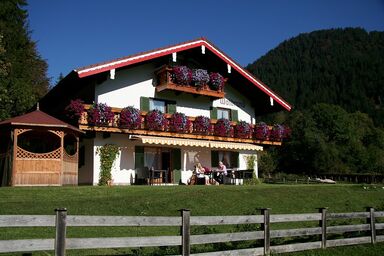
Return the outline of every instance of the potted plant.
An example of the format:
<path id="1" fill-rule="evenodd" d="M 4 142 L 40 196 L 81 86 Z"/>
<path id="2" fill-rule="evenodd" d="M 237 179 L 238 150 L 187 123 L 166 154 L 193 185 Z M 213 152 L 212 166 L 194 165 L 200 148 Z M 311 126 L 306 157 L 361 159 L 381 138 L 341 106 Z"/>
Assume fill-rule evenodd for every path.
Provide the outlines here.
<path id="1" fill-rule="evenodd" d="M 113 122 L 114 117 L 114 113 L 112 111 L 111 107 L 104 103 L 94 103 L 88 111 L 88 123 L 92 125 L 103 126 L 109 125 L 109 124 Z"/>
<path id="2" fill-rule="evenodd" d="M 156 130 L 161 131 L 159 130 L 164 130 L 167 124 L 167 121 L 164 115 L 160 110 L 155 109 L 147 113 L 145 120 L 146 120 L 146 125 L 149 130 Z"/>
<path id="3" fill-rule="evenodd" d="M 74 120 L 78 121 L 82 115 L 85 109 L 84 108 L 84 102 L 80 99 L 74 99 L 76 100 L 71 100 L 68 106 L 66 106 L 65 110 L 66 116 L 72 120 Z"/>
<path id="4" fill-rule="evenodd" d="M 172 70 L 173 76 L 172 76 L 176 83 L 182 85 L 188 85 L 191 83 L 192 77 L 192 72 L 188 67 L 184 66 L 174 66 Z"/>
<path id="5" fill-rule="evenodd" d="M 211 130 L 212 130 L 212 126 L 210 122 L 210 118 L 203 116 L 197 116 L 194 121 L 193 123 L 194 125 L 194 132 L 207 135 L 210 134 Z"/>
<path id="6" fill-rule="evenodd" d="M 266 140 L 269 136 L 269 129 L 266 123 L 262 122 L 261 122 L 257 124 L 254 129 L 255 137 L 257 139 L 262 140 Z"/>
<path id="7" fill-rule="evenodd" d="M 194 84 L 194 85 L 197 89 L 201 89 L 202 88 L 206 85 L 208 84 L 210 78 L 208 73 L 207 70 L 201 69 L 194 69 L 192 72 L 192 80 Z"/>
<path id="8" fill-rule="evenodd" d="M 235 131 L 236 137 L 241 138 L 249 138 L 251 135 L 251 125 L 244 121 L 240 121 L 235 127 Z"/>
<path id="9" fill-rule="evenodd" d="M 217 120 L 217 122 L 214 126 L 214 133 L 215 135 L 220 136 L 226 137 L 231 136 L 232 132 L 233 131 L 229 120 L 224 118 L 220 118 L 222 119 Z"/>
<path id="10" fill-rule="evenodd" d="M 220 74 L 215 72 L 211 72 L 209 75 L 210 79 L 209 81 L 209 85 L 212 90 L 221 91 L 223 91 L 224 87 L 225 81 L 224 77 Z"/>
<path id="11" fill-rule="evenodd" d="M 139 110 L 131 106 L 124 108 L 121 111 L 120 116 L 120 120 L 119 124 L 122 128 L 133 129 L 137 129 L 141 126 L 142 120 Z"/>
<path id="12" fill-rule="evenodd" d="M 190 121 L 186 116 L 184 113 L 180 113 L 176 112 L 171 117 L 169 123 L 169 127 L 171 131 L 176 132 L 188 132 L 190 129 L 191 122 Z"/>

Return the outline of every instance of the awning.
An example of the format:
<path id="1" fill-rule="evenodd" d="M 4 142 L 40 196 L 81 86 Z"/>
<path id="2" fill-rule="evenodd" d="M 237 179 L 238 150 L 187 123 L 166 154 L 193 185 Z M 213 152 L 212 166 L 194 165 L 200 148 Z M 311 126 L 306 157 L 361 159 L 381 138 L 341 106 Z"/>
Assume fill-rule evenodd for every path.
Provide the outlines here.
<path id="1" fill-rule="evenodd" d="M 209 141 L 201 140 L 188 139 L 170 138 L 166 137 L 146 136 L 132 136 L 133 139 L 139 139 L 145 144 L 155 144 L 164 145 L 183 146 L 187 146 L 206 147 L 210 147 Z"/>
<path id="2" fill-rule="evenodd" d="M 145 144 L 167 145 L 174 146 L 187 146 L 202 147 L 222 149 L 250 150 L 253 151 L 262 151 L 264 147 L 256 145 L 247 143 L 223 142 L 203 140 L 190 139 L 172 138 L 167 137 L 147 136 L 133 135 L 129 138 L 141 140 L 142 143 Z"/>
<path id="3" fill-rule="evenodd" d="M 247 143 L 243 143 L 225 142 L 212 141 L 210 142 L 210 146 L 211 148 L 224 149 L 232 149 L 243 150 L 262 151 L 264 147 L 256 145 Z"/>

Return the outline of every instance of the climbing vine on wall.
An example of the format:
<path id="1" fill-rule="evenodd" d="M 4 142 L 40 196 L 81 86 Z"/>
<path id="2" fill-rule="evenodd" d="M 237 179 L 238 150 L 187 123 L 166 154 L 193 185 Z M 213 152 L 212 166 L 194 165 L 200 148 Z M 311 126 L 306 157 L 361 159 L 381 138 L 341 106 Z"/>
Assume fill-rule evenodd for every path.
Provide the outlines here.
<path id="1" fill-rule="evenodd" d="M 105 185 L 109 184 L 108 183 L 112 178 L 111 172 L 114 162 L 119 154 L 119 149 L 117 145 L 111 144 L 107 144 L 105 145 L 97 148 L 96 153 L 96 154 L 100 155 L 100 171 L 99 184 L 100 186 Z"/>

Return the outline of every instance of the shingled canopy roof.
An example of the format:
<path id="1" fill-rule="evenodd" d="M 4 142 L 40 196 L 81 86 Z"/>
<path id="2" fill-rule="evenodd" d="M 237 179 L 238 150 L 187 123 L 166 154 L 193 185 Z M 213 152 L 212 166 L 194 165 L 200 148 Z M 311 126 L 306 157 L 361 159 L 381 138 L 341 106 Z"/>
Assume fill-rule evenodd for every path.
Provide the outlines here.
<path id="1" fill-rule="evenodd" d="M 13 126 L 22 126 L 41 127 L 45 127 L 58 128 L 67 129 L 80 133 L 84 133 L 84 132 L 77 128 L 71 125 L 51 116 L 37 109 L 35 111 L 19 116 L 0 122 L 0 127 Z"/>

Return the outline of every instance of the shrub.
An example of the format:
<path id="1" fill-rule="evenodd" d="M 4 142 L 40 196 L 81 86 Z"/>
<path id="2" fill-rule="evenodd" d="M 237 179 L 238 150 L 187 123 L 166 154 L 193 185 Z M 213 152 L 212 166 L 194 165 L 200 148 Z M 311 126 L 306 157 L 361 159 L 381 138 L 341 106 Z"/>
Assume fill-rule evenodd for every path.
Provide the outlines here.
<path id="1" fill-rule="evenodd" d="M 232 130 L 232 128 L 229 120 L 224 118 L 222 118 L 218 120 L 214 127 L 214 134 L 218 136 L 231 136 Z"/>
<path id="2" fill-rule="evenodd" d="M 212 129 L 211 123 L 210 122 L 210 118 L 203 116 L 197 116 L 194 121 L 194 131 L 198 133 L 204 134 L 206 135 L 210 133 Z"/>
<path id="3" fill-rule="evenodd" d="M 236 137 L 241 138 L 250 138 L 251 134 L 251 125 L 244 121 L 240 121 L 235 127 L 235 131 Z"/>
<path id="4" fill-rule="evenodd" d="M 224 82 L 225 84 L 224 78 L 221 74 L 213 72 L 208 76 L 210 76 L 210 80 L 209 85 L 212 90 L 222 91 L 224 87 Z"/>
<path id="5" fill-rule="evenodd" d="M 178 132 L 188 132 L 190 129 L 191 122 L 190 121 L 186 116 L 185 114 L 176 112 L 176 113 L 173 114 L 170 120 L 169 126 L 170 126 L 171 131 Z"/>
<path id="6" fill-rule="evenodd" d="M 166 125 L 167 125 L 167 121 L 163 113 L 159 110 L 156 109 L 151 111 L 146 115 L 146 124 L 148 129 L 151 130 L 161 130 L 165 129 Z"/>
<path id="7" fill-rule="evenodd" d="M 107 185 L 108 183 L 112 178 L 111 171 L 114 163 L 116 159 L 119 154 L 119 148 L 117 145 L 111 144 L 107 144 L 105 145 L 97 148 L 96 153 L 96 154 L 100 155 L 100 170 L 99 185 Z"/>
<path id="8" fill-rule="evenodd" d="M 124 108 L 121 110 L 120 117 L 120 126 L 124 128 L 131 129 L 136 129 L 140 127 L 142 122 L 142 119 L 139 110 L 131 106 Z"/>
<path id="9" fill-rule="evenodd" d="M 88 123 L 92 125 L 100 125 L 98 126 L 104 125 L 108 125 L 108 124 L 113 122 L 114 117 L 114 113 L 112 111 L 111 107 L 104 103 L 94 103 L 88 111 Z"/>
<path id="10" fill-rule="evenodd" d="M 173 68 L 173 76 L 176 83 L 183 85 L 188 85 L 191 83 L 192 77 L 192 72 L 188 67 L 184 66 L 176 66 L 174 67 Z"/>
<path id="11" fill-rule="evenodd" d="M 66 116 L 73 120 L 75 120 L 77 121 L 81 116 L 85 109 L 84 108 L 84 102 L 80 99 L 74 99 L 76 100 L 71 100 L 68 106 L 66 106 L 65 110 Z"/>

